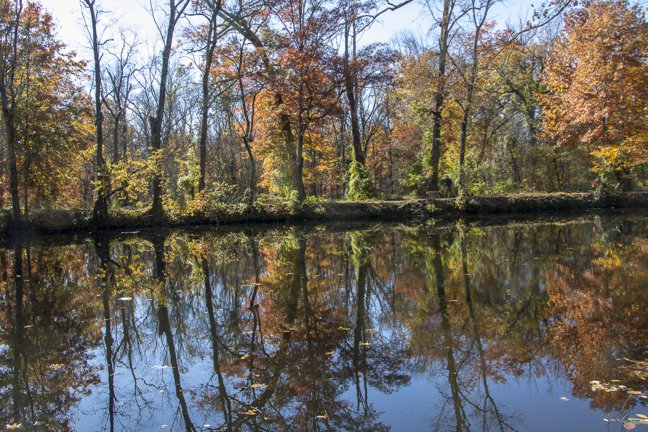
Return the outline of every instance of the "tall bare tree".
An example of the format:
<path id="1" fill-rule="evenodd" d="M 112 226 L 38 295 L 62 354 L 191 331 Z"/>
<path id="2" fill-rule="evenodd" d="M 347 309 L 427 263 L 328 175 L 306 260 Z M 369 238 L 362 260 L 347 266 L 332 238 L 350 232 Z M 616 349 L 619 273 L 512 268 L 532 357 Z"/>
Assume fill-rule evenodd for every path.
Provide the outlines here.
<path id="1" fill-rule="evenodd" d="M 201 69 L 202 98 L 201 103 L 201 120 L 199 144 L 199 158 L 200 172 L 198 184 L 198 192 L 205 190 L 206 176 L 207 142 L 208 138 L 209 118 L 209 112 L 212 105 L 213 96 L 210 84 L 210 80 L 215 51 L 220 34 L 218 24 L 219 15 L 222 8 L 222 0 L 202 0 L 198 5 L 199 13 L 207 19 L 208 23 L 205 34 L 204 47 L 204 62 Z"/>
<path id="2" fill-rule="evenodd" d="M 104 105 L 112 121 L 112 162 L 117 163 L 121 158 L 128 159 L 127 135 L 128 125 L 127 113 L 135 87 L 134 82 L 134 76 L 138 69 L 133 60 L 137 43 L 129 40 L 127 35 L 123 30 L 120 34 L 121 42 L 115 49 L 109 53 L 113 58 L 111 64 L 105 69 L 104 88 Z"/>
<path id="3" fill-rule="evenodd" d="M 190 0 L 168 0 L 167 21 L 165 31 L 159 23 L 156 23 L 164 44 L 162 53 L 159 85 L 157 97 L 157 104 L 155 114 L 149 118 L 151 139 L 150 142 L 152 150 L 156 152 L 162 150 L 162 130 L 167 92 L 167 83 L 169 76 L 169 68 L 174 35 L 177 26 L 185 11 L 190 4 Z M 161 173 L 157 169 L 152 181 L 153 195 L 153 200 L 150 214 L 154 220 L 160 220 L 164 217 L 162 202 L 162 194 Z"/>
<path id="4" fill-rule="evenodd" d="M 103 43 L 100 39 L 98 31 L 98 23 L 101 12 L 97 7 L 97 0 L 81 0 L 81 6 L 86 9 L 87 17 L 84 16 L 85 19 L 93 54 L 94 70 L 94 96 L 96 152 L 95 151 L 96 165 L 97 196 L 93 210 L 93 215 L 94 223 L 100 226 L 105 225 L 108 219 L 108 199 L 110 188 L 109 177 L 105 160 L 103 154 L 104 137 L 103 134 L 103 94 L 101 61 L 102 57 L 101 48 Z"/>

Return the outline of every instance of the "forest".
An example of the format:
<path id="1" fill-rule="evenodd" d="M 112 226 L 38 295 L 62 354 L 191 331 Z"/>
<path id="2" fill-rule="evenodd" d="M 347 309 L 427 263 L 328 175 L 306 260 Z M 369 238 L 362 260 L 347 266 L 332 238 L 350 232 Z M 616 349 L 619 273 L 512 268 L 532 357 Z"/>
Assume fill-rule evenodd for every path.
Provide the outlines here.
<path id="1" fill-rule="evenodd" d="M 63 44 L 54 17 L 40 1 L 0 0 L 0 94 L 2 113 L 0 148 L 0 205 L 13 221 L 29 220 L 32 214 L 66 210 L 90 211 L 95 224 L 103 224 L 115 213 L 145 214 L 159 221 L 171 215 L 192 215 L 233 208 L 251 211 L 256 208 L 340 200 L 388 200 L 414 197 L 499 195 L 539 192 L 598 191 L 604 193 L 646 189 L 648 182 L 648 29 L 645 4 L 623 0 L 551 0 L 535 7 L 527 21 L 516 25 L 494 21 L 497 0 L 420 0 L 416 3 L 432 24 L 422 34 L 403 33 L 385 42 L 365 43 L 363 36 L 381 19 L 415 0 L 161 0 L 150 4 L 159 39 L 155 46 L 144 46 L 134 29 L 121 29 L 103 0 L 81 0 L 77 6 L 86 29 L 88 59 Z"/>

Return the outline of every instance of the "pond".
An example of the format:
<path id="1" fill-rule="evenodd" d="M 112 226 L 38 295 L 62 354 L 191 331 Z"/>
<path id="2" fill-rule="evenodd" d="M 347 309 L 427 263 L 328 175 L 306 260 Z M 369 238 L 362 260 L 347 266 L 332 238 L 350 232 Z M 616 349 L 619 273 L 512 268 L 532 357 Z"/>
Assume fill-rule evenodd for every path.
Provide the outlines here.
<path id="1" fill-rule="evenodd" d="M 218 230 L 148 231 L 87 236 L 12 237 L 0 251 L 0 418 L 2 429 L 57 431 L 192 431 L 225 430 L 293 431 L 462 431 L 466 430 L 589 431 L 648 429 L 648 253 L 648 214 L 593 214 L 545 220 L 431 223 L 414 225 L 293 226 Z"/>

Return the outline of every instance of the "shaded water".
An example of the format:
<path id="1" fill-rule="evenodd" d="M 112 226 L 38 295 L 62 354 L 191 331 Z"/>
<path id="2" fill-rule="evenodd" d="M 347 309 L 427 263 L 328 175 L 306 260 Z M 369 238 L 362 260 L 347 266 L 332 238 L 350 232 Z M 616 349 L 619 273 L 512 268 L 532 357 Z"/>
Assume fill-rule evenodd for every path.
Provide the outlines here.
<path id="1" fill-rule="evenodd" d="M 473 430 L 621 430 L 622 423 L 606 423 L 603 418 L 628 420 L 648 411 L 645 361 L 648 357 L 648 216 L 591 216 L 554 222 L 516 223 L 482 227 L 459 224 L 448 227 L 373 226 L 364 230 L 293 227 L 251 232 L 185 232 L 125 234 L 77 240 L 65 238 L 15 239 L 0 251 L 0 427 L 47 431 L 340 430 L 378 431 Z"/>

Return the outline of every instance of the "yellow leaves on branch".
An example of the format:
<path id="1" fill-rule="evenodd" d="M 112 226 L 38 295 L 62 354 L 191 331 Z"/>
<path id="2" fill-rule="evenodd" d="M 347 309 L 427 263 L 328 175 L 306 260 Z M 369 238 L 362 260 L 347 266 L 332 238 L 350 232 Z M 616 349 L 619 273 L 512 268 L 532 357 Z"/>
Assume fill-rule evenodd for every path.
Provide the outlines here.
<path id="1" fill-rule="evenodd" d="M 645 60 L 646 56 L 645 42 L 648 38 L 648 28 L 645 23 L 645 17 L 641 9 L 624 0 L 604 1 L 598 0 L 566 17 L 566 35 L 559 40 L 548 62 L 544 78 L 548 93 L 540 98 L 543 108 L 543 124 L 546 136 L 562 146 L 584 146 L 592 150 L 595 171 L 627 169 L 647 161 L 648 133 L 648 124 L 645 120 L 648 100 L 648 64 Z"/>

